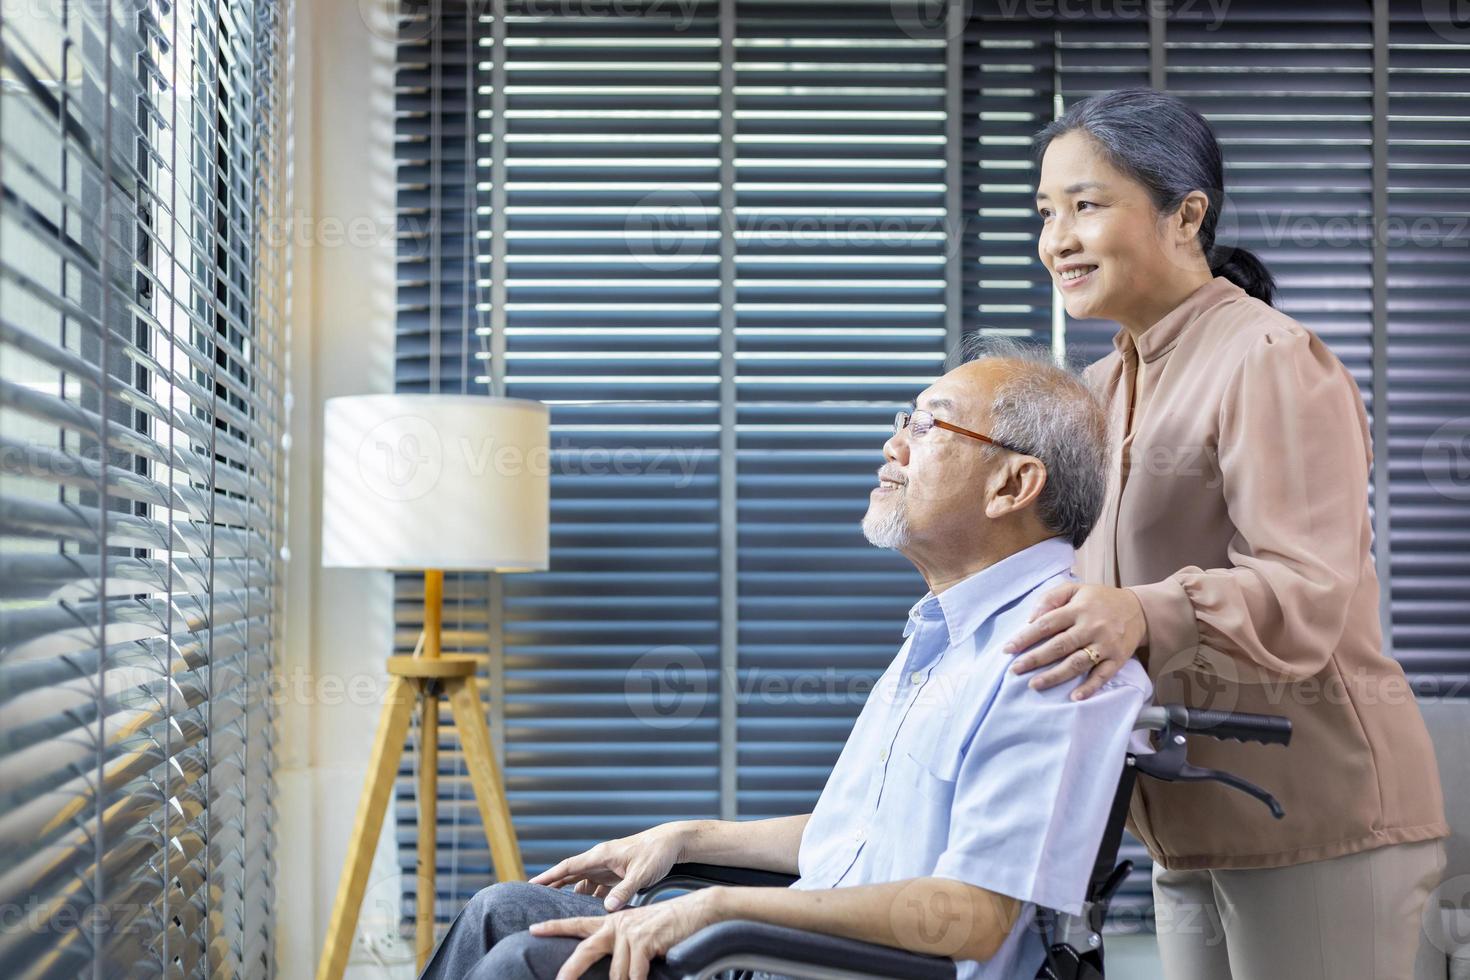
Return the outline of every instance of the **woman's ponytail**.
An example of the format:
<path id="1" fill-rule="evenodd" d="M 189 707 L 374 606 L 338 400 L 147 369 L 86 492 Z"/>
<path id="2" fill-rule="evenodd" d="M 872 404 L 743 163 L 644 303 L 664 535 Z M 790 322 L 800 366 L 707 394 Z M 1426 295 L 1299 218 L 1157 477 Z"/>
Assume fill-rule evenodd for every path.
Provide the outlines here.
<path id="1" fill-rule="evenodd" d="M 1211 274 L 1225 278 L 1241 288 L 1249 295 L 1272 306 L 1275 290 L 1275 279 L 1262 261 L 1250 251 L 1239 247 L 1217 246 L 1211 249 L 1209 258 Z"/>

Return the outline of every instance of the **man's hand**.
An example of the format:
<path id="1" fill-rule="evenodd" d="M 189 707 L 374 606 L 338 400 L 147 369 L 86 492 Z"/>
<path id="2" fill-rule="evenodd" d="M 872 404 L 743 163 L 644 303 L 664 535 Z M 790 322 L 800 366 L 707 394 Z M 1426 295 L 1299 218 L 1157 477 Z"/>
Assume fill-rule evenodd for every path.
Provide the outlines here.
<path id="1" fill-rule="evenodd" d="M 720 919 L 716 907 L 721 891 L 720 887 L 711 887 L 642 907 L 628 909 L 604 916 L 576 917 L 545 921 L 531 925 L 530 932 L 537 936 L 562 936 L 585 937 L 557 972 L 556 980 L 575 980 L 605 956 L 612 956 L 608 980 L 647 980 L 651 960 L 665 954 L 680 941 Z"/>
<path id="2" fill-rule="evenodd" d="M 1071 583 L 1049 590 L 1034 609 L 1028 623 L 1004 646 L 1004 652 L 1012 654 L 1027 650 L 1011 668 L 1017 675 L 1056 663 L 1058 665 L 1031 680 L 1030 687 L 1041 691 L 1084 674 L 1090 674 L 1072 695 L 1074 700 L 1085 700 L 1121 669 L 1147 639 L 1147 625 L 1139 599 L 1129 589 Z M 1085 651 L 1089 648 L 1099 656 L 1095 665 Z"/>
<path id="3" fill-rule="evenodd" d="M 637 891 L 662 879 L 682 856 L 689 832 L 689 824 L 675 821 L 658 826 L 631 836 L 601 843 L 580 854 L 567 858 L 530 879 L 530 883 L 558 888 L 574 882 L 574 892 L 604 898 L 604 906 L 610 912 L 621 908 Z"/>

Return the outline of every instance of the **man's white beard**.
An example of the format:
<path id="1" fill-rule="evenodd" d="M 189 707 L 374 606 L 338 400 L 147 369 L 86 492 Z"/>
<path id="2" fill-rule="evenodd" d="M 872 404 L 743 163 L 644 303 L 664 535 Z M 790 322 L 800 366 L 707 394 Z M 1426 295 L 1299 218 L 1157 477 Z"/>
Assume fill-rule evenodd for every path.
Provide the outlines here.
<path id="1" fill-rule="evenodd" d="M 862 531 L 868 542 L 876 547 L 897 550 L 907 544 L 909 537 L 909 529 L 906 510 L 906 487 L 902 487 L 897 490 L 897 499 L 887 503 L 886 508 L 875 514 L 875 508 L 870 507 L 862 522 Z"/>

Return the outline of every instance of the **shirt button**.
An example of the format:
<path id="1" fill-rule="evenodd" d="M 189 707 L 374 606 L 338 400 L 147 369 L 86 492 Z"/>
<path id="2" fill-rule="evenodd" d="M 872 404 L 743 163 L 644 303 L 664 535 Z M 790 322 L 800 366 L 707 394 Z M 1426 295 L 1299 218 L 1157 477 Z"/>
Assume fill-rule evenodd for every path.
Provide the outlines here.
<path id="1" fill-rule="evenodd" d="M 865 829 L 863 826 L 859 826 L 854 833 L 854 840 L 859 842 L 863 840 L 865 835 Z"/>
<path id="2" fill-rule="evenodd" d="M 912 684 L 917 685 L 923 681 L 925 674 L 921 671 L 914 671 L 910 676 L 910 680 Z"/>
<path id="3" fill-rule="evenodd" d="M 885 749 L 880 752 L 879 756 L 880 762 L 886 762 L 888 755 L 888 751 L 889 750 Z"/>

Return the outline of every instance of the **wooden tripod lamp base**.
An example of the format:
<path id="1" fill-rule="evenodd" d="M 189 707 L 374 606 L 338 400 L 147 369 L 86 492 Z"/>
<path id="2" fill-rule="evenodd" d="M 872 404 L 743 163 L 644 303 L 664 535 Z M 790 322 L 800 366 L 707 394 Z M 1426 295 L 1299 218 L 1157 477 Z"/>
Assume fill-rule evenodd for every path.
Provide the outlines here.
<path id="1" fill-rule="evenodd" d="M 418 890 L 415 946 L 418 969 L 422 971 L 434 944 L 439 694 L 447 693 L 482 823 L 485 829 L 497 881 L 526 880 L 501 776 L 475 684 L 476 660 L 469 657 L 442 657 L 440 649 L 443 572 L 431 570 L 425 573 L 425 625 L 418 654 L 388 657 L 387 668 L 391 679 L 371 754 L 369 767 L 318 968 L 316 980 L 341 980 L 346 966 L 368 878 L 415 706 L 422 705 L 421 754 L 419 767 Z"/>

